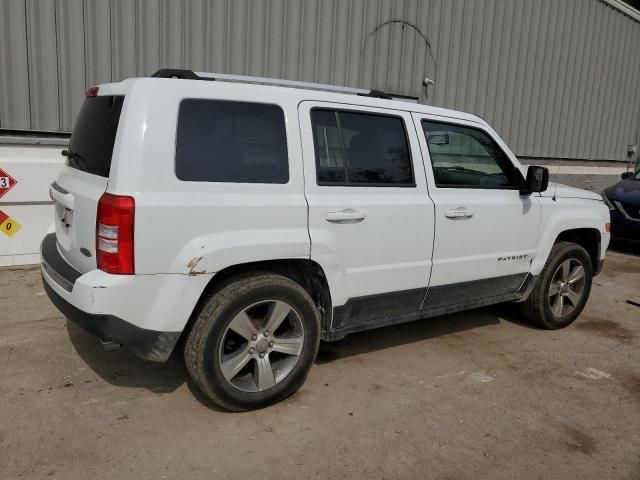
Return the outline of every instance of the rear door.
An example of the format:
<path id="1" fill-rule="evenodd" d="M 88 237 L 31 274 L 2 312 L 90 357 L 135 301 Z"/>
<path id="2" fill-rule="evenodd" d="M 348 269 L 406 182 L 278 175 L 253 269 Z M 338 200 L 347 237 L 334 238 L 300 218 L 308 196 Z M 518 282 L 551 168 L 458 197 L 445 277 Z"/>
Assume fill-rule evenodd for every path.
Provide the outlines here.
<path id="1" fill-rule="evenodd" d="M 107 187 L 112 157 L 124 96 L 96 96 L 86 98 L 74 125 L 65 166 L 57 179 L 50 187 L 50 194 L 55 203 L 55 223 L 58 248 L 65 259 L 78 270 L 83 273 L 96 268 L 95 236 L 97 208 L 98 202 Z"/>
<path id="2" fill-rule="evenodd" d="M 435 308 L 447 305 L 471 303 L 490 297 L 510 294 L 519 289 L 529 271 L 538 240 L 541 209 L 537 197 L 520 195 L 518 187 L 520 173 L 517 166 L 497 137 L 481 125 L 471 122 L 414 114 L 424 156 L 430 195 L 435 204 L 435 237 L 431 280 L 424 308 Z"/>
<path id="3" fill-rule="evenodd" d="M 332 328 L 339 328 L 345 325 L 419 310 L 428 284 L 433 238 L 433 204 L 427 193 L 424 170 L 410 113 L 383 109 L 318 102 L 302 102 L 299 109 L 304 158 L 305 192 L 309 208 L 309 231 L 311 239 L 311 258 L 322 266 L 329 279 L 335 308 Z"/>

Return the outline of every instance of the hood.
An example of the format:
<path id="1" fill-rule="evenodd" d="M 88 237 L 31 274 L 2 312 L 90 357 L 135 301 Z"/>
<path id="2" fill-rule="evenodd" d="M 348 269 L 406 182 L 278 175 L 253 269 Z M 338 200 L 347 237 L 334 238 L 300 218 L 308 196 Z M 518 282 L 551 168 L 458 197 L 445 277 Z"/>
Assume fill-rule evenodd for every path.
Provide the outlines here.
<path id="1" fill-rule="evenodd" d="M 591 200 L 602 201 L 602 196 L 598 193 L 557 183 L 552 183 L 550 182 L 546 191 L 542 192 L 541 196 L 546 197 L 554 197 L 554 193 L 557 198 L 575 198 Z"/>
<path id="2" fill-rule="evenodd" d="M 631 204 L 640 205 L 640 180 L 630 179 L 625 179 L 604 190 L 605 195 L 609 198 Z"/>

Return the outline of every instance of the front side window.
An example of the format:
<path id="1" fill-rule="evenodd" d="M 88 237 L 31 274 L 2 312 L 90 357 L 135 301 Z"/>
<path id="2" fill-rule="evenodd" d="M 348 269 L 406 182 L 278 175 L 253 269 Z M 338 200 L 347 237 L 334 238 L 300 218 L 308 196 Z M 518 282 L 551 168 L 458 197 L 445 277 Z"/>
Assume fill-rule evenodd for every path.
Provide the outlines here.
<path id="1" fill-rule="evenodd" d="M 446 188 L 483 188 L 506 189 L 516 188 L 517 180 L 515 167 L 500 147 L 484 132 L 478 129 L 458 125 L 427 121 L 421 121 L 430 154 L 436 186 Z"/>
<path id="2" fill-rule="evenodd" d="M 200 99 L 186 99 L 181 102 L 179 111 L 176 147 L 176 175 L 180 180 L 191 181 L 243 183 L 270 183 L 283 184 L 288 182 L 289 175 L 284 114 L 281 108 L 276 105 Z"/>
<path id="3" fill-rule="evenodd" d="M 317 170 L 317 181 L 319 185 L 390 186 L 414 186 L 413 172 L 404 123 L 400 117 L 383 115 L 322 109 L 313 109 L 311 115 Z"/>

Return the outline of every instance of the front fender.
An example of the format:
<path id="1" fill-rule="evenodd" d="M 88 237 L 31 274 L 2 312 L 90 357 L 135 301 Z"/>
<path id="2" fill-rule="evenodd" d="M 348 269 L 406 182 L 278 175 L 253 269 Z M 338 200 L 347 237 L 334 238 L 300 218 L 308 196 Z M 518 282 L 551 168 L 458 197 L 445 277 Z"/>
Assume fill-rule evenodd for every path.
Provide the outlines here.
<path id="1" fill-rule="evenodd" d="M 600 235 L 600 243 L 599 260 L 603 259 L 609 243 L 610 235 L 606 230 L 605 225 L 610 222 L 609 212 L 604 203 L 588 200 L 558 198 L 555 202 L 550 198 L 542 197 L 542 216 L 540 240 L 538 250 L 532 261 L 531 270 L 532 275 L 539 275 L 544 267 L 554 243 L 560 234 L 569 230 L 578 229 L 593 229 L 598 231 Z"/>

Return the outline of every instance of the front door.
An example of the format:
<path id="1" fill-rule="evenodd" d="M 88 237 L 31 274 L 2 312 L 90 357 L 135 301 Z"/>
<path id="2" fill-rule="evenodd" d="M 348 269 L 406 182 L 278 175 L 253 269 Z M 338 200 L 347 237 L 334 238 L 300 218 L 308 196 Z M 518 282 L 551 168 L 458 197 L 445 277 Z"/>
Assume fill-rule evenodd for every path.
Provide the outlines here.
<path id="1" fill-rule="evenodd" d="M 410 113 L 374 108 L 319 102 L 303 102 L 299 108 L 304 160 L 305 192 L 309 208 L 309 230 L 311 241 L 311 258 L 322 266 L 331 287 L 334 312 L 332 328 L 419 310 L 428 284 L 434 232 L 434 206 L 428 195 L 418 141 Z"/>
<path id="2" fill-rule="evenodd" d="M 472 303 L 489 298 L 512 293 L 520 288 L 528 272 L 538 240 L 541 210 L 537 197 L 520 195 L 518 188 L 520 174 L 516 159 L 494 133 L 477 123 L 414 114 L 424 158 L 430 195 L 435 204 L 435 237 L 431 280 L 424 308 L 434 308 L 451 305 Z"/>

